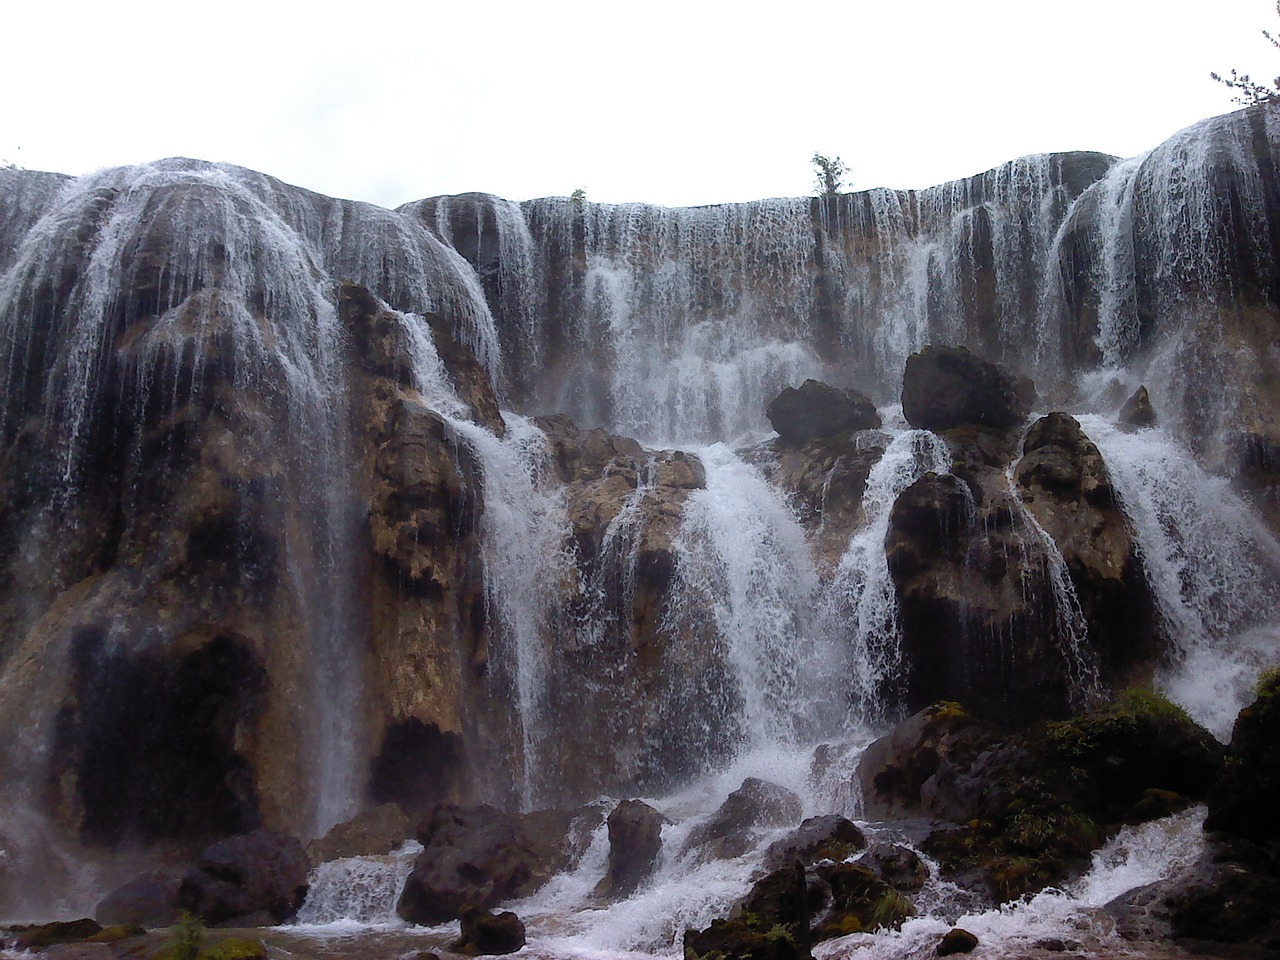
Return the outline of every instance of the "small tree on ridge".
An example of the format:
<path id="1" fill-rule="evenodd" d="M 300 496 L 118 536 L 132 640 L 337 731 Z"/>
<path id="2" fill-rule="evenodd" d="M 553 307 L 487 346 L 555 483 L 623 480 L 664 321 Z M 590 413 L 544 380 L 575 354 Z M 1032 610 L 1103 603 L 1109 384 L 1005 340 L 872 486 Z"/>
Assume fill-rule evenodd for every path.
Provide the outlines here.
<path id="1" fill-rule="evenodd" d="M 1227 78 L 1215 72 L 1210 73 L 1211 78 L 1223 84 L 1228 88 L 1234 91 L 1233 102 L 1247 106 L 1267 102 L 1280 97 L 1280 76 L 1273 79 L 1270 85 L 1255 82 L 1248 74 L 1240 74 L 1233 68 Z M 1268 30 L 1261 30 L 1262 35 L 1275 49 L 1280 49 L 1280 40 Z M 1277 2 L 1277 14 L 1280 15 L 1280 2 Z"/>
<path id="2" fill-rule="evenodd" d="M 815 152 L 811 161 L 814 165 L 816 176 L 816 189 L 819 196 L 831 197 L 840 193 L 844 177 L 848 172 L 848 168 L 839 157 L 831 158 Z"/>

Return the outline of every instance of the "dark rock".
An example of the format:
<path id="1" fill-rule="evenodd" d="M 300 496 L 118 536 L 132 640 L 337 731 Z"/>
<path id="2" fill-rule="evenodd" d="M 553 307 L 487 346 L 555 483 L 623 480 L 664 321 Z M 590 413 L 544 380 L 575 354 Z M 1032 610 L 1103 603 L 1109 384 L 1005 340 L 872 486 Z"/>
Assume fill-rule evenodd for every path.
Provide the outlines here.
<path id="1" fill-rule="evenodd" d="M 1201 863 L 1190 879 L 1179 884 L 1166 894 L 1166 911 L 1175 937 L 1192 940 L 1235 944 L 1252 943 L 1266 950 L 1280 950 L 1280 876 L 1272 870 L 1257 868 L 1234 862 L 1221 863 Z"/>
<path id="2" fill-rule="evenodd" d="M 403 386 L 412 387 L 412 361 L 408 339 L 401 328 L 401 320 L 393 314 L 367 289 L 352 283 L 341 283 L 338 290 L 339 316 L 350 331 L 370 373 L 390 379 Z M 471 419 L 500 436 L 505 434 L 505 425 L 491 380 L 471 350 L 456 340 L 445 321 L 434 313 L 425 315 L 437 352 L 459 397 L 467 404 Z"/>
<path id="3" fill-rule="evenodd" d="M 403 889 L 396 913 L 415 924 L 434 925 L 458 918 L 465 907 L 488 908 L 504 900 L 527 897 L 572 863 L 572 852 L 568 837 L 574 814 L 547 810 L 519 816 L 511 816 L 488 806 L 472 807 L 441 805 L 418 826 L 417 837 L 424 846 Z"/>
<path id="4" fill-rule="evenodd" d="M 796 861 L 771 872 L 757 881 L 741 903 L 741 915 L 755 917 L 769 925 L 785 927 L 800 939 L 799 933 L 808 932 L 811 918 L 818 916 L 830 901 L 830 887 L 821 877 L 806 875 L 804 868 Z"/>
<path id="5" fill-rule="evenodd" d="M 1209 793 L 1205 830 L 1229 833 L 1259 844 L 1269 845 L 1280 854 L 1280 823 L 1277 818 L 1277 802 L 1280 797 L 1280 670 L 1272 669 L 1259 681 L 1257 698 L 1240 713 L 1234 725 L 1222 777 Z"/>
<path id="6" fill-rule="evenodd" d="M 916 852 L 902 845 L 880 841 L 873 844 L 856 862 L 870 869 L 879 878 L 896 889 L 908 893 L 915 893 L 922 889 L 929 877 L 928 869 Z"/>
<path id="7" fill-rule="evenodd" d="M 757 829 L 781 826 L 799 820 L 802 812 L 801 800 L 791 791 L 778 785 L 755 778 L 747 778 L 739 789 L 730 794 L 709 821 L 694 830 L 688 841 L 687 849 L 703 847 L 705 853 L 717 858 L 731 858 L 745 853 L 755 841 Z"/>
<path id="8" fill-rule="evenodd" d="M 912 426 L 937 432 L 967 425 L 979 425 L 998 428 L 1013 427 L 1025 421 L 1036 398 L 1034 386 L 1028 378 L 1016 378 L 997 365 L 981 359 L 962 347 L 929 346 L 920 352 L 909 356 L 904 373 L 902 395 L 903 415 Z"/>
<path id="9" fill-rule="evenodd" d="M 1118 418 L 1121 423 L 1131 427 L 1142 428 L 1153 426 L 1158 422 L 1157 413 L 1151 402 L 1146 386 L 1139 386 L 1123 405 L 1119 411 Z"/>
<path id="10" fill-rule="evenodd" d="M 1080 942 L 1053 937 L 1038 940 L 1033 943 L 1034 948 L 1048 952 L 1056 953 L 1070 951 L 1078 951 L 1083 949 L 1083 945 Z"/>
<path id="11" fill-rule="evenodd" d="M 619 899 L 628 898 L 652 873 L 662 848 L 661 829 L 668 821 L 659 811 L 639 800 L 624 800 L 618 804 L 610 814 L 607 821 L 610 848 L 608 872 L 597 888 L 597 894 Z"/>
<path id="12" fill-rule="evenodd" d="M 788 836 L 771 844 L 766 853 L 763 864 L 766 870 L 778 870 L 798 860 L 805 864 L 811 864 L 824 859 L 836 861 L 844 860 L 866 846 L 865 837 L 854 823 L 836 814 L 808 818 Z"/>
<path id="13" fill-rule="evenodd" d="M 103 926 L 88 917 L 76 920 L 59 922 L 23 927 L 17 930 L 16 942 L 21 950 L 40 950 L 58 944 L 82 942 L 101 933 Z"/>
<path id="14" fill-rule="evenodd" d="M 388 803 L 358 814 L 350 820 L 332 827 L 323 837 L 312 841 L 306 848 L 307 857 L 313 865 L 341 858 L 384 855 L 397 849 L 413 836 L 413 829 L 409 819 L 397 804 Z"/>
<path id="15" fill-rule="evenodd" d="M 867 397 L 853 390 L 836 388 L 809 378 L 798 388 L 788 387 L 767 406 L 766 414 L 772 426 L 785 441 L 792 444 L 800 444 L 815 438 L 828 437 L 845 432 L 878 428 L 882 423 L 874 404 Z"/>
<path id="16" fill-rule="evenodd" d="M 977 937 L 968 931 L 957 927 L 948 932 L 939 943 L 934 951 L 937 956 L 947 956 L 971 952 L 977 947 L 979 942 Z"/>
<path id="17" fill-rule="evenodd" d="M 816 873 L 830 888 L 830 909 L 815 923 L 812 936 L 814 942 L 858 932 L 871 932 L 882 929 L 896 929 L 908 918 L 915 914 L 915 908 L 909 899 L 860 864 L 839 863 L 817 867 Z"/>
<path id="18" fill-rule="evenodd" d="M 169 926 L 177 920 L 181 910 L 178 899 L 179 879 L 162 873 L 152 872 L 140 876 L 117 888 L 100 901 L 95 910 L 95 918 L 104 925 L 133 924 L 147 928 Z"/>
<path id="19" fill-rule="evenodd" d="M 953 458 L 949 474 L 927 473 L 901 493 L 891 508 L 885 550 L 898 601 L 905 676 L 900 694 L 911 711 L 940 700 L 962 700 L 978 716 L 1011 728 L 1046 719 L 1059 719 L 1097 705 L 1104 689 L 1146 683 L 1163 646 L 1154 599 L 1134 540 L 1099 453 L 1072 418 L 1056 412 L 1038 420 L 1027 433 L 1010 486 L 1010 468 L 1018 454 L 1017 435 L 976 426 L 953 428 L 944 437 Z M 1064 596 L 1061 575 L 1069 575 L 1075 596 Z"/>
<path id="20" fill-rule="evenodd" d="M 781 927 L 770 926 L 749 918 L 742 917 L 728 920 L 722 919 L 713 920 L 710 926 L 702 931 L 686 930 L 683 939 L 684 956 L 689 960 L 809 960 L 809 954 L 797 942 L 793 934 Z"/>
<path id="21" fill-rule="evenodd" d="M 450 949 L 468 955 L 497 955 L 513 953 L 521 949 L 526 944 L 526 934 L 524 924 L 514 912 L 506 911 L 496 915 L 486 910 L 472 908 L 464 911 L 460 918 L 461 933 L 459 939 L 452 944 Z"/>
<path id="22" fill-rule="evenodd" d="M 920 711 L 871 744 L 860 759 L 857 772 L 866 818 L 873 820 L 928 816 L 964 821 L 977 804 L 983 788 L 979 782 L 971 781 L 965 774 L 977 764 L 978 758 L 1000 743 L 1000 737 L 990 725 L 972 717 L 956 702 L 942 702 Z"/>
<path id="23" fill-rule="evenodd" d="M 1144 681 L 1144 674 L 1159 656 L 1161 641 L 1155 602 L 1131 529 L 1120 505 L 1102 456 L 1074 418 L 1062 413 L 1052 413 L 1036 421 L 1028 431 L 1014 476 L 1023 503 L 1055 544 L 1067 566 L 1087 628 L 1089 647 L 1083 654 L 1094 657 L 1102 680 L 1116 688 Z"/>
<path id="24" fill-rule="evenodd" d="M 934 830 L 925 840 L 924 851 L 939 862 L 945 876 L 983 888 L 998 902 L 1065 881 L 1087 867 L 1090 853 L 1123 823 L 1166 814 L 1167 804 L 1153 801 L 1159 792 L 1202 799 L 1221 768 L 1221 747 L 1177 707 L 1151 694 L 1129 691 L 1114 704 L 1069 721 L 1037 725 L 1024 732 L 1005 736 L 968 716 L 954 704 L 939 704 L 914 716 L 866 750 L 858 774 L 869 816 L 932 816 L 965 825 Z"/>
<path id="25" fill-rule="evenodd" d="M 219 842 L 203 851 L 181 882 L 178 895 L 181 906 L 210 925 L 232 921 L 241 922 L 258 913 L 276 925 L 295 915 L 306 894 L 309 865 L 303 848 L 296 838 L 258 829 L 252 833 Z"/>

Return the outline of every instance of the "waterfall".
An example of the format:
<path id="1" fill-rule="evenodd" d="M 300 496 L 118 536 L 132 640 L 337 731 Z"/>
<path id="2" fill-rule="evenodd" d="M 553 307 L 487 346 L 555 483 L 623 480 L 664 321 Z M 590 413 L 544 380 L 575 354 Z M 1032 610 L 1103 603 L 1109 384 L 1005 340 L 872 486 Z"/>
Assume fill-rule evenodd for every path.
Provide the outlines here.
<path id="1" fill-rule="evenodd" d="M 948 473 L 952 457 L 944 441 L 929 431 L 903 429 L 900 407 L 880 411 L 886 423 L 895 425 L 893 438 L 869 475 L 863 498 L 864 520 L 859 530 L 853 535 L 829 582 L 823 588 L 823 617 L 825 630 L 847 639 L 852 657 L 850 695 L 855 723 L 875 725 L 885 722 L 893 685 L 901 679 L 902 658 L 898 620 L 898 604 L 884 549 L 892 505 L 900 493 L 927 472 Z"/>
<path id="2" fill-rule="evenodd" d="M 1273 616 L 1280 589 L 1280 545 L 1259 524 L 1246 503 L 1232 492 L 1226 480 L 1207 473 L 1184 446 L 1158 428 L 1126 434 L 1101 417 L 1080 417 L 1082 427 L 1101 452 L 1128 520 L 1133 525 L 1144 568 L 1153 590 L 1173 656 L 1157 678 L 1171 697 L 1221 740 L 1229 739 L 1232 724 L 1239 710 L 1252 699 L 1254 679 L 1275 655 L 1278 633 Z"/>
<path id="3" fill-rule="evenodd" d="M 823 689 L 802 684 L 807 646 L 812 642 L 812 608 L 818 583 L 809 546 L 795 517 L 758 471 L 722 445 L 698 451 L 707 472 L 707 486 L 688 498 L 677 547 L 677 583 L 670 616 L 677 620 L 701 615 L 707 603 L 725 659 L 736 682 L 742 741 L 747 747 L 792 742 L 804 730 L 804 718 L 823 700 Z M 731 729 L 736 718 L 723 718 Z"/>

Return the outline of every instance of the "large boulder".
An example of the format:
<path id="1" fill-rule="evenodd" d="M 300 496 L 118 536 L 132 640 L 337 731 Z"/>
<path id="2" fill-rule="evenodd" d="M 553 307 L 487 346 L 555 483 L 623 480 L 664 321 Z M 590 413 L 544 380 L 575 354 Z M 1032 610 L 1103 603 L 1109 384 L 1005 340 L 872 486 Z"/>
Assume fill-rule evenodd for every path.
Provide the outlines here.
<path id="1" fill-rule="evenodd" d="M 937 432 L 970 425 L 997 428 L 1013 427 L 1025 421 L 1036 398 L 1034 386 L 1029 379 L 1014 376 L 999 366 L 976 356 L 963 347 L 928 346 L 908 358 L 903 378 L 902 397 L 903 415 L 912 426 Z"/>
<path id="2" fill-rule="evenodd" d="M 1280 852 L 1280 823 L 1277 819 L 1277 803 L 1280 799 L 1280 670 L 1272 670 L 1264 675 L 1258 686 L 1257 698 L 1239 714 L 1234 726 L 1222 777 L 1209 794 L 1205 830 L 1227 833 Z"/>
<path id="3" fill-rule="evenodd" d="M 629 896 L 652 874 L 662 848 L 661 832 L 668 819 L 657 810 L 639 800 L 624 800 L 616 806 L 607 819 L 609 846 L 608 870 L 597 889 L 596 893 L 620 900 Z"/>
<path id="4" fill-rule="evenodd" d="M 179 889 L 179 901 L 182 907 L 208 924 L 263 925 L 278 924 L 290 919 L 301 905 L 308 889 L 309 864 L 302 846 L 296 838 L 264 830 L 220 841 L 204 850 L 182 880 Z"/>
<path id="5" fill-rule="evenodd" d="M 139 876 L 115 889 L 99 902 L 95 910 L 95 920 L 104 925 L 132 924 L 145 928 L 171 926 L 178 918 L 181 911 L 178 892 L 181 879 L 153 871 Z"/>
<path id="6" fill-rule="evenodd" d="M 838 815 L 824 815 L 809 818 L 787 836 L 771 844 L 766 853 L 762 866 L 769 870 L 778 870 L 798 860 L 805 864 L 810 864 L 823 859 L 842 861 L 866 847 L 866 840 L 861 830 L 851 821 Z"/>
<path id="7" fill-rule="evenodd" d="M 459 918 L 466 907 L 489 908 L 503 901 L 528 896 L 573 863 L 575 851 L 569 837 L 575 814 L 547 810 L 515 817 L 489 806 L 467 807 L 443 804 L 424 819 L 416 835 L 425 848 L 415 861 L 396 908 L 399 916 L 414 923 L 433 925 Z"/>
<path id="8" fill-rule="evenodd" d="M 815 438 L 829 437 L 845 432 L 878 428 L 882 424 L 874 403 L 864 395 L 853 390 L 837 388 L 809 378 L 799 388 L 787 387 L 767 406 L 766 414 L 775 431 L 788 443 L 796 445 Z"/>
<path id="9" fill-rule="evenodd" d="M 342 858 L 385 855 L 397 849 L 413 836 L 413 825 L 397 804 L 382 804 L 333 827 L 322 837 L 312 841 L 305 849 L 312 865 Z"/>
<path id="10" fill-rule="evenodd" d="M 756 778 L 747 778 L 739 789 L 730 794 L 713 815 L 690 834 L 686 849 L 700 848 L 703 855 L 718 858 L 730 858 L 742 855 L 753 846 L 757 839 L 759 830 L 794 823 L 800 819 L 802 811 L 801 801 L 795 793 L 779 785 Z"/>
<path id="11" fill-rule="evenodd" d="M 1088 866 L 1090 853 L 1123 824 L 1161 817 L 1204 797 L 1221 770 L 1223 748 L 1176 706 L 1151 693 L 1128 691 L 1111 705 L 1068 721 L 1035 725 L 1017 734 L 1003 734 L 972 719 L 954 704 L 938 704 L 915 716 L 867 749 L 857 772 L 868 811 L 896 816 L 934 816 L 958 824 L 932 832 L 925 842 L 925 852 L 939 861 L 946 875 L 980 887 L 997 902 L 1064 881 Z"/>

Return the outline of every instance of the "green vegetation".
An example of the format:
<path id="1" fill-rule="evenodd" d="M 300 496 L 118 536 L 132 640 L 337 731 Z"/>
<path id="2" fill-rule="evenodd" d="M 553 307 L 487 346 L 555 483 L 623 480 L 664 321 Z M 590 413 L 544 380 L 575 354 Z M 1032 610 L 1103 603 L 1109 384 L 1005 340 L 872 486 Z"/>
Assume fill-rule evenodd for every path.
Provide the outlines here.
<path id="1" fill-rule="evenodd" d="M 172 929 L 172 940 L 168 947 L 158 955 L 157 960 L 266 960 L 266 949 L 261 941 L 234 937 L 226 937 L 206 946 L 206 929 L 200 919 L 184 910 Z"/>
<path id="2" fill-rule="evenodd" d="M 189 912 L 184 910 L 173 927 L 173 940 L 165 956 L 165 960 L 197 960 L 201 952 L 205 930 L 204 924 L 196 917 Z"/>
<path id="3" fill-rule="evenodd" d="M 816 177 L 815 187 L 818 195 L 822 197 L 833 197 L 839 194 L 843 186 L 844 177 L 848 174 L 848 168 L 839 157 L 830 158 L 816 152 L 811 159 L 815 169 Z"/>
<path id="4" fill-rule="evenodd" d="M 1280 97 L 1280 76 L 1273 79 L 1269 84 L 1257 83 L 1247 74 L 1240 74 L 1233 68 L 1229 77 L 1214 72 L 1210 73 L 1211 78 L 1227 87 L 1236 94 L 1232 97 L 1233 102 L 1244 105 L 1251 105 L 1268 102 Z M 1268 30 L 1261 30 L 1263 36 L 1275 49 L 1280 49 L 1280 40 Z M 1280 16 L 1280 2 L 1277 2 L 1277 12 Z"/>
<path id="5" fill-rule="evenodd" d="M 582 205 L 586 200 L 586 192 L 584 188 L 578 187 L 572 191 L 569 197 L 570 201 L 576 205 Z"/>
<path id="6" fill-rule="evenodd" d="M 1280 666 L 1275 666 L 1264 671 L 1259 677 L 1255 685 L 1255 692 L 1258 699 L 1270 698 L 1280 695 Z"/>

